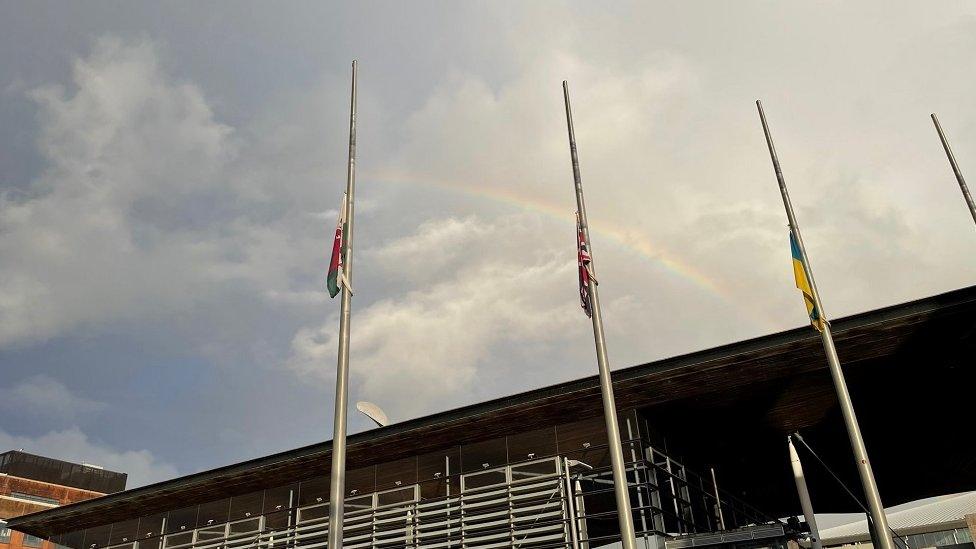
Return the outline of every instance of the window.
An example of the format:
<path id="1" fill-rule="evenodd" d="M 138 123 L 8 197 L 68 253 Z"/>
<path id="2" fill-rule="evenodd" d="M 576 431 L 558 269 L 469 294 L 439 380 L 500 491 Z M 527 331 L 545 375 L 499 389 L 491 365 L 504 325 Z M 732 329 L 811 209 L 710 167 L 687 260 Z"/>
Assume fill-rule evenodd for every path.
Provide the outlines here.
<path id="1" fill-rule="evenodd" d="M 138 532 L 138 527 L 139 519 L 132 519 L 127 521 L 118 522 L 114 524 L 111 530 L 111 535 L 108 543 L 112 545 L 126 543 L 133 541 L 137 538 Z"/>
<path id="2" fill-rule="evenodd" d="M 195 528 L 198 510 L 198 506 L 192 506 L 172 511 L 169 514 L 166 523 L 166 533 L 191 531 Z M 173 544 L 167 541 L 167 547 Z"/>
<path id="3" fill-rule="evenodd" d="M 402 488 L 380 493 L 377 494 L 377 507 L 381 507 L 400 503 L 416 501 L 416 486 L 409 486 L 411 487 Z"/>
<path id="4" fill-rule="evenodd" d="M 6 527 L 6 523 L 0 520 L 0 543 L 10 543 L 11 530 Z"/>
<path id="5" fill-rule="evenodd" d="M 322 476 L 300 482 L 299 499 L 299 506 L 305 506 L 318 504 L 328 502 L 330 498 L 330 476 Z"/>
<path id="6" fill-rule="evenodd" d="M 525 463 L 511 467 L 511 475 L 513 483 L 523 480 L 529 480 L 544 476 L 549 476 L 554 475 L 558 472 L 556 459 L 547 459 L 547 460 Z"/>
<path id="7" fill-rule="evenodd" d="M 969 543 L 973 542 L 971 531 L 967 528 L 959 528 L 955 530 L 955 535 L 956 543 L 960 544 L 965 543 Z"/>
<path id="8" fill-rule="evenodd" d="M 211 541 L 219 540 L 227 537 L 227 524 L 221 524 L 223 525 L 204 528 L 197 530 L 196 535 L 196 543 L 205 543 Z"/>
<path id="9" fill-rule="evenodd" d="M 370 466 L 353 470 L 347 472 L 345 487 L 346 497 L 367 494 L 375 491 L 375 467 Z"/>
<path id="10" fill-rule="evenodd" d="M 501 466 L 507 464 L 507 455 L 506 442 L 505 437 L 491 440 L 462 445 L 461 451 L 462 473 L 466 473 Z"/>
<path id="11" fill-rule="evenodd" d="M 418 457 L 418 476 L 420 481 L 435 479 L 439 479 L 460 473 L 460 455 L 458 446 L 453 446 L 443 450 L 422 455 Z"/>
<path id="12" fill-rule="evenodd" d="M 229 526 L 229 535 L 245 534 L 246 533 L 257 532 L 260 528 L 260 517 L 247 519 L 231 523 Z"/>
<path id="13" fill-rule="evenodd" d="M 376 482 L 377 488 L 381 489 L 417 484 L 417 464 L 418 462 L 416 457 L 411 457 L 377 465 L 376 470 Z"/>
<path id="14" fill-rule="evenodd" d="M 223 499 L 202 504 L 199 507 L 197 523 L 197 527 L 207 527 L 228 522 L 229 506 L 230 502 L 229 499 Z"/>
<path id="15" fill-rule="evenodd" d="M 503 484 L 507 482 L 507 477 L 505 469 L 500 469 L 492 470 L 476 473 L 467 474 L 463 478 L 463 490 L 466 491 L 478 488 Z"/>
<path id="16" fill-rule="evenodd" d="M 108 544 L 109 536 L 112 524 L 103 524 L 105 525 L 96 526 L 86 530 L 84 547 L 91 548 L 97 548 L 104 547 Z"/>
<path id="17" fill-rule="evenodd" d="M 160 549 L 161 538 L 156 537 L 156 538 L 145 539 L 141 539 L 138 543 L 138 549 Z"/>
<path id="18" fill-rule="evenodd" d="M 15 498 L 51 505 L 59 505 L 60 503 L 59 499 L 36 495 L 19 492 L 11 492 L 10 496 Z"/>
<path id="19" fill-rule="evenodd" d="M 154 536 L 158 536 L 162 534 L 164 512 L 159 514 L 147 517 L 142 517 L 139 521 L 137 536 L 140 538 L 146 538 Z M 141 544 L 139 549 L 145 549 L 143 544 Z"/>
<path id="20" fill-rule="evenodd" d="M 286 485 L 267 489 L 265 492 L 264 503 L 263 505 L 265 514 L 276 512 L 291 508 L 294 504 L 294 489 L 298 487 L 295 485 Z"/>
<path id="21" fill-rule="evenodd" d="M 247 494 L 231 497 L 229 520 L 235 520 L 243 518 L 257 517 L 261 514 L 264 497 L 264 491 L 262 490 Z"/>
<path id="22" fill-rule="evenodd" d="M 166 536 L 164 546 L 167 548 L 189 544 L 193 541 L 193 531 L 183 533 L 173 534 Z"/>
<path id="23" fill-rule="evenodd" d="M 557 426 L 557 436 L 559 452 L 563 453 L 600 446 L 606 445 L 608 441 L 604 419 L 600 417 Z"/>
<path id="24" fill-rule="evenodd" d="M 550 427 L 509 436 L 508 439 L 508 445 L 509 461 L 514 462 L 535 459 L 556 454 L 556 444 L 555 429 Z"/>
<path id="25" fill-rule="evenodd" d="M 33 547 L 37 548 L 42 546 L 44 539 L 42 538 L 27 534 L 23 534 L 23 540 L 22 545 L 26 547 Z"/>

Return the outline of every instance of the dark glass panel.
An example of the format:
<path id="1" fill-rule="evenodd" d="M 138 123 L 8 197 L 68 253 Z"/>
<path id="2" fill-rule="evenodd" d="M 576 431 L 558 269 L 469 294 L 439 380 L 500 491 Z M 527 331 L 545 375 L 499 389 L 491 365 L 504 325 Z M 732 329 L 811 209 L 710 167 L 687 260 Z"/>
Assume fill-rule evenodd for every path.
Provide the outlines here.
<path id="1" fill-rule="evenodd" d="M 603 417 L 598 417 L 567 424 L 556 426 L 559 453 L 564 454 L 575 450 L 586 449 L 607 444 L 607 437 L 605 423 Z"/>
<path id="2" fill-rule="evenodd" d="M 557 454 L 555 428 L 550 427 L 508 436 L 508 457 L 510 463 L 553 455 Z"/>
<path id="3" fill-rule="evenodd" d="M 600 447 L 565 453 L 566 457 L 570 460 L 575 460 L 581 463 L 575 465 L 571 463 L 570 468 L 571 472 L 585 472 L 589 467 L 593 468 L 610 467 L 610 456 L 608 446 L 598 446 Z"/>
<path id="4" fill-rule="evenodd" d="M 345 499 L 344 504 L 344 516 L 359 511 L 367 510 L 373 508 L 373 495 L 359 496 Z"/>
<path id="5" fill-rule="evenodd" d="M 230 523 L 229 528 L 229 535 L 235 535 L 249 533 L 258 531 L 260 526 L 260 517 L 256 517 L 250 519 L 242 520 Z"/>
<path id="6" fill-rule="evenodd" d="M 290 523 L 290 513 L 286 511 L 287 512 L 280 512 L 269 514 L 265 516 L 265 530 L 278 531 L 283 530 L 288 528 Z"/>
<path id="7" fill-rule="evenodd" d="M 504 465 L 507 463 L 507 455 L 505 438 L 501 438 L 491 440 L 462 445 L 461 450 L 461 457 L 462 473 L 481 470 Z"/>
<path id="8" fill-rule="evenodd" d="M 320 503 L 328 502 L 330 498 L 330 476 L 324 476 L 300 482 L 299 492 L 299 506 L 313 505 Z"/>
<path id="9" fill-rule="evenodd" d="M 299 519 L 302 523 L 314 520 L 317 520 L 328 517 L 329 513 L 329 504 L 322 504 L 309 507 L 306 507 L 299 510 Z"/>
<path id="10" fill-rule="evenodd" d="M 346 497 L 370 493 L 375 491 L 375 467 L 372 466 L 356 469 L 347 472 L 345 488 L 346 492 Z"/>
<path id="11" fill-rule="evenodd" d="M 211 541 L 222 539 L 226 537 L 226 524 L 221 525 L 197 529 L 196 543 L 204 543 Z"/>
<path id="12" fill-rule="evenodd" d="M 80 549 L 84 547 L 85 530 L 80 530 L 78 531 L 70 532 L 65 534 L 63 540 L 63 545 L 64 545 L 73 549 Z"/>
<path id="13" fill-rule="evenodd" d="M 465 491 L 477 488 L 506 483 L 506 475 L 504 470 L 497 470 L 495 471 L 489 471 L 465 475 L 463 481 Z"/>
<path id="14" fill-rule="evenodd" d="M 293 491 L 298 486 L 294 484 L 293 484 L 266 489 L 265 494 L 263 508 L 265 514 L 278 512 L 292 507 L 294 503 L 294 496 Z"/>
<path id="15" fill-rule="evenodd" d="M 109 540 L 111 528 L 111 524 L 102 525 L 86 529 L 85 543 L 85 547 L 91 548 L 94 547 L 103 547 L 107 545 Z"/>
<path id="16" fill-rule="evenodd" d="M 380 493 L 377 494 L 377 507 L 407 502 L 412 502 L 416 500 L 416 490 L 414 486 L 404 488 Z"/>
<path id="17" fill-rule="evenodd" d="M 443 478 L 426 481 L 420 483 L 420 497 L 422 500 L 429 499 L 434 499 L 444 497 L 451 495 L 458 495 L 460 488 L 460 477 L 456 476 L 455 477 Z"/>
<path id="18" fill-rule="evenodd" d="M 557 465 L 553 458 L 548 460 L 535 462 L 512 466 L 511 471 L 512 482 L 527 480 L 546 475 L 552 475 L 557 473 Z"/>
<path id="19" fill-rule="evenodd" d="M 172 511 L 168 515 L 165 528 L 167 533 L 179 532 L 195 528 L 198 510 L 198 505 Z"/>
<path id="20" fill-rule="evenodd" d="M 457 475 L 460 471 L 460 446 L 453 446 L 443 450 L 422 455 L 418 457 L 418 478 L 420 481 L 452 475 Z"/>
<path id="21" fill-rule="evenodd" d="M 201 504 L 199 507 L 197 523 L 197 527 L 204 527 L 228 522 L 230 499 L 226 498 L 219 500 L 213 501 Z"/>
<path id="22" fill-rule="evenodd" d="M 232 497 L 230 503 L 230 509 L 229 520 L 236 520 L 244 518 L 255 517 L 262 513 L 264 496 L 264 490 Z"/>
<path id="23" fill-rule="evenodd" d="M 167 548 L 176 546 L 180 546 L 191 543 L 193 538 L 193 531 L 184 532 L 168 535 L 165 537 L 164 546 Z"/>
<path id="24" fill-rule="evenodd" d="M 158 536 L 162 534 L 163 520 L 166 515 L 165 513 L 158 514 L 146 517 L 142 517 L 139 521 L 138 532 L 138 536 L 140 539 L 152 536 Z"/>
<path id="25" fill-rule="evenodd" d="M 132 519 L 126 521 L 118 522 L 113 525 L 109 542 L 111 544 L 118 544 L 133 541 L 138 537 L 139 527 L 138 529 L 139 519 Z"/>
<path id="26" fill-rule="evenodd" d="M 162 538 L 158 537 L 153 537 L 155 538 L 140 539 L 138 543 L 138 549 L 160 549 L 161 545 Z"/>
<path id="27" fill-rule="evenodd" d="M 381 464 L 376 466 L 376 483 L 377 489 L 382 489 L 398 486 L 412 485 L 417 483 L 417 459 L 415 456 Z"/>

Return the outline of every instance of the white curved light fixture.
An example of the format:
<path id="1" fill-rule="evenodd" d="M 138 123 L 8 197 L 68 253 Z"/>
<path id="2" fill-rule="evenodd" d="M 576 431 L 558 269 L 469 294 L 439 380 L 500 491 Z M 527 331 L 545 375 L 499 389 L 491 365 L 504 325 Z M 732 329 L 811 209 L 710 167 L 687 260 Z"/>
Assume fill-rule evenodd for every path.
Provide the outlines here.
<path id="1" fill-rule="evenodd" d="M 356 405 L 357 410 L 364 414 L 380 427 L 384 427 L 390 423 L 386 414 L 378 405 L 365 401 L 359 401 Z"/>

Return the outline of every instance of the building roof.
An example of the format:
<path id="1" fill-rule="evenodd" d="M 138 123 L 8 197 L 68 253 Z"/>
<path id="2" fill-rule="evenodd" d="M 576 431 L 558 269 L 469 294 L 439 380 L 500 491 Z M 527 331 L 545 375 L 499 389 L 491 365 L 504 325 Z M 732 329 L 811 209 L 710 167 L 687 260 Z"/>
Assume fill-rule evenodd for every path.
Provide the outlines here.
<path id="1" fill-rule="evenodd" d="M 786 447 L 785 435 L 797 429 L 852 487 L 858 484 L 818 334 L 808 326 L 614 371 L 613 376 L 617 407 L 642 409 L 655 428 L 667 434 L 668 452 L 699 471 L 715 467 L 721 487 L 776 517 L 799 513 Z M 832 321 L 836 344 L 869 450 L 875 458 L 874 468 L 886 502 L 903 502 L 943 493 L 976 489 L 976 459 L 960 430 L 971 411 L 969 400 L 957 398 L 953 388 L 976 387 L 972 356 L 976 355 L 976 290 L 975 286 Z M 358 433 L 348 438 L 347 457 L 350 469 L 466 443 L 600 415 L 602 408 L 596 375 Z M 330 467 L 331 442 L 324 442 L 23 517 L 11 523 L 19 530 L 46 536 L 207 501 L 218 493 L 224 497 L 324 475 Z M 815 491 L 814 498 L 825 512 L 854 512 L 845 494 L 831 488 L 828 476 L 810 466 L 806 474 Z M 907 450 L 905 440 L 923 443 L 937 437 L 939 452 L 926 452 L 925 467 L 917 467 L 917 454 Z"/>
<path id="2" fill-rule="evenodd" d="M 21 450 L 12 450 L 0 454 L 0 473 L 23 478 L 102 493 L 114 493 L 124 490 L 128 474 L 108 470 L 89 464 L 80 464 L 28 453 Z"/>
<path id="3" fill-rule="evenodd" d="M 886 509 L 889 525 L 896 533 L 905 535 L 915 533 L 937 531 L 963 526 L 966 514 L 976 514 L 976 491 L 932 498 L 922 502 L 916 502 Z M 824 544 L 833 545 L 870 539 L 866 518 L 852 522 L 821 530 L 820 534 Z"/>

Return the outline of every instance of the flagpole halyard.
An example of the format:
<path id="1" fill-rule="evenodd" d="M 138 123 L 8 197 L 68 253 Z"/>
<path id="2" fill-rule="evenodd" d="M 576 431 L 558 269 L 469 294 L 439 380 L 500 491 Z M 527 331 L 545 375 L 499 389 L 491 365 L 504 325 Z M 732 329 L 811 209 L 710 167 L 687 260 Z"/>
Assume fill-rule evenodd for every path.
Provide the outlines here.
<path id="1" fill-rule="evenodd" d="M 328 544 L 329 549 L 341 549 L 343 544 L 343 517 L 346 458 L 346 438 L 348 395 L 350 323 L 352 268 L 354 196 L 355 184 L 357 85 L 357 61 L 352 61 L 349 146 L 346 193 L 344 204 L 345 226 L 342 232 L 342 268 L 340 318 L 334 422 L 330 487 L 329 529 Z"/>
<path id="2" fill-rule="evenodd" d="M 608 362 L 602 316 L 595 277 L 587 277 L 591 314 L 596 350 L 602 399 L 609 444 L 615 497 L 617 507 L 622 549 L 635 549 L 635 535 L 623 454 L 622 450 L 610 369 Z M 563 81 L 563 89 L 578 215 L 587 250 L 590 257 L 590 272 L 595 272 L 592 261 L 593 253 L 591 246 L 583 194 L 577 149 L 567 81 Z"/>
<path id="3" fill-rule="evenodd" d="M 830 372 L 849 437 L 856 464 L 871 516 L 879 549 L 894 549 L 878 488 L 852 403 L 850 395 L 834 344 L 830 324 L 824 311 L 788 192 L 785 181 L 761 102 L 756 102 L 765 137 L 788 219 L 791 232 L 794 236 L 803 267 L 822 326 L 820 333 Z"/>
<path id="4" fill-rule="evenodd" d="M 931 117 L 953 171 L 972 216 L 976 222 L 976 205 L 956 160 L 955 156 L 947 140 L 936 114 L 932 113 Z"/>

